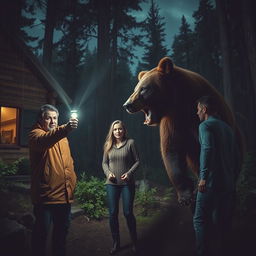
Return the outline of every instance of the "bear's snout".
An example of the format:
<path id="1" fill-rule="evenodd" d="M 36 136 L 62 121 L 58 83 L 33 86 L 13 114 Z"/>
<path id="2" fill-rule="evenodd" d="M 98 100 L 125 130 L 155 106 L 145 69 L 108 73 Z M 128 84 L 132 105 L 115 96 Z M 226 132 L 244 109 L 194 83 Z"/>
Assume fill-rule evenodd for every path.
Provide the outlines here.
<path id="1" fill-rule="evenodd" d="M 127 112 L 132 113 L 136 112 L 136 111 L 133 106 L 134 104 L 133 105 L 129 99 L 123 104 L 123 106 L 126 110 Z"/>
<path id="2" fill-rule="evenodd" d="M 124 104 L 123 106 L 129 114 L 130 113 L 135 113 L 141 110 L 142 110 L 142 109 L 144 106 L 140 100 L 139 99 L 133 100 L 132 101 L 131 96 Z"/>

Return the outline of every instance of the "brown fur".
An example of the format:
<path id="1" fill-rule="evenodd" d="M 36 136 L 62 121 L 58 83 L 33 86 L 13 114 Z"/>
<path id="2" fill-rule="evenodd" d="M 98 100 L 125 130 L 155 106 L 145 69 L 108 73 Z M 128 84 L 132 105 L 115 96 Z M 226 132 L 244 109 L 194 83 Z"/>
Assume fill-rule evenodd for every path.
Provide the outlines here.
<path id="1" fill-rule="evenodd" d="M 191 195 L 192 188 L 188 180 L 183 182 L 186 178 L 186 173 L 188 169 L 192 170 L 196 175 L 198 171 L 199 161 L 199 154 L 198 131 L 199 120 L 196 114 L 196 100 L 205 95 L 211 95 L 217 100 L 219 117 L 226 122 L 237 132 L 234 116 L 222 96 L 205 78 L 194 72 L 175 66 L 172 62 L 170 58 L 166 57 L 161 59 L 157 67 L 149 71 L 140 72 L 138 76 L 139 81 L 133 93 L 125 104 L 129 112 L 133 113 L 142 110 L 146 110 L 150 109 L 154 116 L 149 124 L 150 125 L 160 124 L 160 144 L 162 157 L 169 177 L 176 189 L 180 200 L 188 200 Z M 142 88 L 146 88 L 152 85 L 155 90 L 150 96 L 150 100 L 141 100 Z M 186 167 L 183 165 L 186 161 Z"/>

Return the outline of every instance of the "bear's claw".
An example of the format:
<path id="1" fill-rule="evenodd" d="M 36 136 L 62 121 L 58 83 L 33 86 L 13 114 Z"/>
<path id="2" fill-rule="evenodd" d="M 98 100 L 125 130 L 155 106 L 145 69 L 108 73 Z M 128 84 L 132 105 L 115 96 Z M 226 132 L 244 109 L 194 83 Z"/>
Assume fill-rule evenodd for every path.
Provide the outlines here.
<path id="1" fill-rule="evenodd" d="M 183 206 L 187 206 L 191 205 L 194 201 L 194 197 L 192 191 L 188 190 L 182 192 L 180 192 L 178 196 L 178 200 L 179 204 Z"/>

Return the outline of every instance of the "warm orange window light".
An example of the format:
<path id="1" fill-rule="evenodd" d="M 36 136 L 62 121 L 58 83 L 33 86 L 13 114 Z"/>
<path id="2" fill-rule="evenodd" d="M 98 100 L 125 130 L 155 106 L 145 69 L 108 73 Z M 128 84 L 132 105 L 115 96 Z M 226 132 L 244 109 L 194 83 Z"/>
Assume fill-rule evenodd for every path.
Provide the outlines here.
<path id="1" fill-rule="evenodd" d="M 1 134 L 0 140 L 0 144 L 16 144 L 17 142 L 17 108 L 5 107 L 0 107 L 0 136 Z"/>

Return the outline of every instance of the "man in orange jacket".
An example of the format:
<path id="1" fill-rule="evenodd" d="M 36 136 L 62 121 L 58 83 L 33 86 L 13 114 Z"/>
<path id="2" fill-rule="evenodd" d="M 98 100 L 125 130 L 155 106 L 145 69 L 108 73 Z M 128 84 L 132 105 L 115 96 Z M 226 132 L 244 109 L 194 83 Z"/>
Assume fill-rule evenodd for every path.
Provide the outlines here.
<path id="1" fill-rule="evenodd" d="M 77 128 L 78 124 L 78 120 L 74 118 L 64 125 L 58 126 L 58 122 L 59 112 L 54 106 L 48 104 L 41 106 L 37 122 L 34 126 L 29 134 L 29 143 L 30 159 L 32 171 L 31 182 L 31 192 L 32 202 L 34 206 L 34 214 L 36 219 L 32 236 L 32 255 L 42 256 L 46 255 L 46 242 L 51 222 L 53 224 L 52 245 L 53 256 L 65 256 L 65 242 L 70 221 L 71 205 L 73 201 L 73 197 L 76 181 L 76 176 L 74 169 L 73 160 L 70 151 L 69 144 L 67 138 L 68 133 Z"/>

